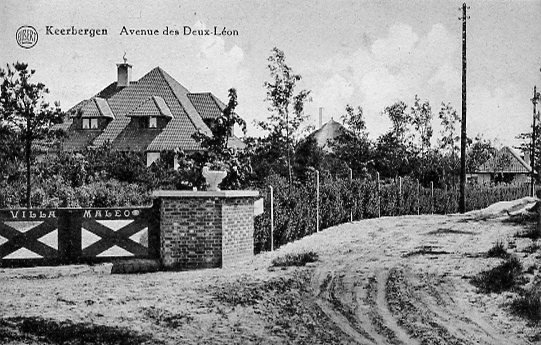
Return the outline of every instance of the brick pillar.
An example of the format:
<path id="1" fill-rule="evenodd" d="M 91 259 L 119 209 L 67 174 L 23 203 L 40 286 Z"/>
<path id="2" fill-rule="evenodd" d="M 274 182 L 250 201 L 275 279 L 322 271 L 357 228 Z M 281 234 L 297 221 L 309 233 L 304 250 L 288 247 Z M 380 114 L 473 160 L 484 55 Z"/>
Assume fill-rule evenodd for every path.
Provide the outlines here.
<path id="1" fill-rule="evenodd" d="M 254 201 L 259 195 L 257 191 L 155 191 L 152 197 L 160 199 L 160 258 L 165 269 L 186 269 L 220 267 L 226 267 L 235 262 L 253 256 L 254 208 Z"/>

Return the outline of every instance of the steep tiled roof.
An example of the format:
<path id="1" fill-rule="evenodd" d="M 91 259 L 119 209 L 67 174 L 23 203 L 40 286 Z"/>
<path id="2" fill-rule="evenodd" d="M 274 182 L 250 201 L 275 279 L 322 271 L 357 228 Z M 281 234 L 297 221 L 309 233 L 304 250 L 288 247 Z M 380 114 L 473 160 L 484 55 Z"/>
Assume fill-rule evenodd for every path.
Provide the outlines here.
<path id="1" fill-rule="evenodd" d="M 347 133 L 349 131 L 339 123 L 332 119 L 326 123 L 320 128 L 309 135 L 315 139 L 318 146 L 328 151 L 332 151 L 333 150 L 329 147 L 329 143 L 337 138 L 342 135 Z"/>
<path id="2" fill-rule="evenodd" d="M 505 146 L 498 152 L 492 157 L 480 166 L 476 173 L 492 173 L 496 172 L 507 173 L 529 173 L 532 171 L 530 166 L 522 159 L 516 151 L 509 147 Z"/>
<path id="3" fill-rule="evenodd" d="M 76 129 L 70 124 L 70 137 L 65 143 L 66 149 L 76 150 L 88 145 L 99 146 L 107 142 L 112 144 L 113 149 L 126 150 L 156 151 L 169 150 L 180 148 L 186 151 L 201 150 L 200 143 L 193 139 L 193 134 L 199 131 L 207 135 L 212 135 L 211 131 L 202 119 L 213 119 L 219 116 L 226 105 L 210 93 L 191 93 L 161 68 L 157 67 L 149 72 L 136 82 L 132 82 L 126 87 L 117 87 L 116 82 L 112 83 L 89 100 L 81 102 L 72 108 L 72 110 L 82 109 L 85 117 L 110 117 L 110 121 L 102 132 L 97 131 Z M 131 118 L 145 116 L 167 117 L 171 119 L 163 122 L 164 128 L 141 128 L 136 120 Z M 237 138 L 232 139 L 232 145 L 243 148 L 243 143 Z"/>
<path id="4" fill-rule="evenodd" d="M 209 130 L 200 117 L 190 105 L 186 107 L 181 103 L 182 95 L 186 98 L 187 90 L 158 67 L 152 70 L 144 76 L 136 83 L 124 88 L 110 98 L 108 102 L 113 112 L 116 116 L 115 120 L 111 121 L 102 134 L 94 141 L 94 145 L 99 146 L 109 140 L 114 144 L 117 136 L 121 134 L 131 121 L 126 115 L 133 111 L 155 95 L 162 98 L 173 118 L 149 144 L 146 150 L 155 151 L 173 149 L 179 146 L 186 150 L 194 150 L 199 149 L 198 143 L 191 137 L 198 127 L 202 127 L 209 132 Z M 192 111 L 191 117 L 187 115 L 186 108 Z M 128 141 L 131 136 L 124 136 L 124 143 Z M 134 146 L 126 144 L 122 147 Z"/>
<path id="5" fill-rule="evenodd" d="M 189 99 L 192 103 L 204 120 L 218 118 L 222 113 L 226 106 L 220 101 L 216 98 L 210 93 L 189 93 L 188 96 Z"/>
<path id="6" fill-rule="evenodd" d="M 161 130 L 152 128 L 140 128 L 140 127 L 137 121 L 130 121 L 115 138 L 112 142 L 112 147 L 118 150 L 123 151 L 145 151 L 150 143 L 160 134 Z"/>
<path id="7" fill-rule="evenodd" d="M 125 87 L 117 87 L 117 82 L 113 82 L 97 94 L 96 97 L 100 97 L 106 99 L 107 99 L 113 96 L 124 88 Z M 136 81 L 131 81 L 129 86 L 134 85 L 138 82 Z"/>
<path id="8" fill-rule="evenodd" d="M 78 151 L 82 150 L 90 145 L 95 137 L 97 137 L 101 132 L 101 130 L 90 130 L 70 129 L 68 133 L 68 137 L 62 144 L 62 149 L 65 151 Z"/>
<path id="9" fill-rule="evenodd" d="M 172 118 L 173 116 L 170 109 L 165 102 L 164 99 L 158 96 L 153 96 L 144 102 L 139 106 L 133 110 L 129 112 L 126 116 L 131 117 L 148 117 L 150 116 L 155 117 L 159 117 L 163 116 L 165 117 Z"/>

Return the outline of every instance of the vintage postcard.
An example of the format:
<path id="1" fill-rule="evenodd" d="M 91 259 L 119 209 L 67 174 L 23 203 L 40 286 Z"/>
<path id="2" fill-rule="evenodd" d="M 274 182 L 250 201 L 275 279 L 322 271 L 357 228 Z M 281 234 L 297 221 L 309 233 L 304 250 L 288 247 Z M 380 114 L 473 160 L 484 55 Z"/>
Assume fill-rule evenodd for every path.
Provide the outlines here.
<path id="1" fill-rule="evenodd" d="M 541 157 L 541 1 L 365 0 L 257 0 L 189 0 L 131 1 L 3 0 L 0 4 L 0 344 L 535 344 L 541 342 L 541 231 L 539 199 Z"/>

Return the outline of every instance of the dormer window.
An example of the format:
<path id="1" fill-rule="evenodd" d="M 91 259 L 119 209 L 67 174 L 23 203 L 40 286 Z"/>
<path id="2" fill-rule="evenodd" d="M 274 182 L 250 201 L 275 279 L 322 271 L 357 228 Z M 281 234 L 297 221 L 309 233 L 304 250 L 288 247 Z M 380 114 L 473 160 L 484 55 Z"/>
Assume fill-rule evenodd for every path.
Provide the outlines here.
<path id="1" fill-rule="evenodd" d="M 173 118 L 171 111 L 164 100 L 164 99 L 158 96 L 152 96 L 143 102 L 127 114 L 126 116 L 132 118 L 134 125 L 142 129 L 160 129 L 164 127 L 169 120 Z"/>
<path id="2" fill-rule="evenodd" d="M 150 117 L 149 120 L 148 124 L 148 128 L 157 128 L 157 117 Z"/>
<path id="3" fill-rule="evenodd" d="M 96 130 L 100 129 L 100 124 L 103 126 L 105 123 L 115 118 L 106 100 L 101 98 L 96 97 L 85 102 L 77 113 L 72 115 L 72 117 L 80 118 L 81 127 L 80 128 L 84 130 Z"/>
<path id="4" fill-rule="evenodd" d="M 98 119 L 96 118 L 83 118 L 82 121 L 82 129 L 98 129 Z"/>

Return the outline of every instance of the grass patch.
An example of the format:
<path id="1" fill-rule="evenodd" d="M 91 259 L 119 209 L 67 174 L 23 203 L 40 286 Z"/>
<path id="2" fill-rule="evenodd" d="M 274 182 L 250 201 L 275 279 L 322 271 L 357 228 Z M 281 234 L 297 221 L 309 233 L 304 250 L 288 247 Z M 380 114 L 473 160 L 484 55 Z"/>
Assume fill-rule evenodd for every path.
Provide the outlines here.
<path id="1" fill-rule="evenodd" d="M 164 326 L 168 328 L 178 328 L 193 321 L 193 317 L 187 312 L 175 314 L 167 310 L 151 306 L 142 310 L 145 317 L 153 321 L 155 324 Z"/>
<path id="2" fill-rule="evenodd" d="M 79 344 L 102 345 L 156 344 L 159 343 L 149 335 L 140 334 L 125 328 L 97 325 L 82 323 L 72 323 L 68 321 L 59 321 L 37 317 L 17 317 L 13 318 L 0 319 L 0 343 L 16 342 L 33 344 L 36 343 L 47 345 L 52 344 Z"/>
<path id="3" fill-rule="evenodd" d="M 272 266 L 276 267 L 299 266 L 304 266 L 308 263 L 314 262 L 318 260 L 318 253 L 311 251 L 295 254 L 287 254 L 283 256 L 278 257 L 272 260 Z"/>
<path id="4" fill-rule="evenodd" d="M 417 248 L 413 251 L 403 254 L 402 257 L 408 257 L 420 255 L 444 255 L 449 254 L 451 253 L 443 250 L 436 250 L 440 247 L 431 246 L 427 245 L 425 246 L 421 246 Z"/>
<path id="5" fill-rule="evenodd" d="M 231 306 L 253 306 L 263 301 L 273 295 L 281 295 L 288 291 L 295 290 L 302 291 L 306 290 L 305 285 L 309 278 L 308 273 L 298 273 L 293 277 L 280 277 L 274 278 L 268 281 L 263 281 L 244 275 L 232 282 L 227 282 L 212 289 L 211 293 L 216 300 L 223 304 Z"/>
<path id="6" fill-rule="evenodd" d="M 441 228 L 439 229 L 430 231 L 425 235 L 431 235 L 450 234 L 457 234 L 470 235 L 474 235 L 477 233 L 470 231 L 458 230 L 447 228 Z"/>
<path id="7" fill-rule="evenodd" d="M 494 245 L 494 246 L 489 249 L 487 253 L 487 257 L 492 257 L 505 258 L 509 257 L 509 252 L 508 254 L 506 250 L 503 242 L 501 241 L 497 241 Z"/>
<path id="8" fill-rule="evenodd" d="M 522 292 L 520 296 L 514 299 L 510 304 L 510 308 L 512 313 L 519 316 L 526 318 L 534 322 L 541 322 L 541 292 L 533 290 L 527 290 Z"/>
<path id="9" fill-rule="evenodd" d="M 512 288 L 518 284 L 522 275 L 522 265 L 520 261 L 517 257 L 512 256 L 497 266 L 487 271 L 483 271 L 471 279 L 471 283 L 485 293 L 489 293 L 494 292 L 498 293 Z"/>
<path id="10" fill-rule="evenodd" d="M 537 230 L 537 226 L 533 226 L 523 231 L 521 231 L 515 234 L 515 237 L 522 238 L 528 238 L 534 241 L 541 238 L 541 231 Z"/>

